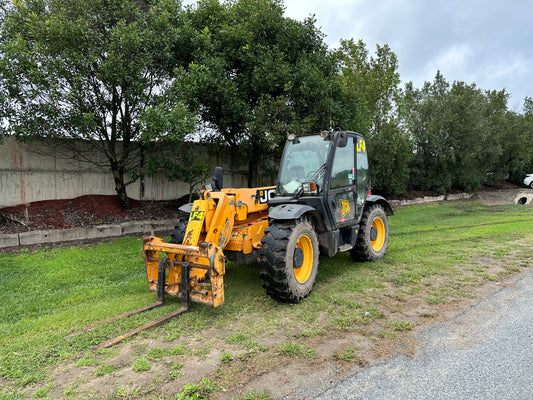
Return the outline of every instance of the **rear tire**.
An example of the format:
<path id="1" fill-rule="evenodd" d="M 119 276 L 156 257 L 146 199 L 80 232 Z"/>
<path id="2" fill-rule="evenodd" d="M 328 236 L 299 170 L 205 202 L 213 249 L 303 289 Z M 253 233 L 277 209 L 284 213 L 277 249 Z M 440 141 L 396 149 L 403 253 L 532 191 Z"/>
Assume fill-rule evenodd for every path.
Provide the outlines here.
<path id="1" fill-rule="evenodd" d="M 382 258 L 385 254 L 388 246 L 389 236 L 389 229 L 387 217 L 383 208 L 378 203 L 365 208 L 361 222 L 360 230 L 354 248 L 350 251 L 351 258 L 355 261 L 376 261 Z"/>
<path id="2" fill-rule="evenodd" d="M 179 220 L 175 226 L 175 227 L 171 234 L 171 239 L 168 243 L 178 244 L 182 244 L 184 239 L 188 222 L 188 217 L 184 217 Z"/>
<path id="3" fill-rule="evenodd" d="M 319 259 L 318 239 L 311 223 L 305 218 L 292 221 L 273 221 L 269 227 L 265 229 L 265 235 L 262 239 L 262 247 L 259 254 L 260 277 L 263 281 L 263 286 L 270 297 L 279 301 L 290 303 L 298 303 L 312 291 L 317 272 Z"/>

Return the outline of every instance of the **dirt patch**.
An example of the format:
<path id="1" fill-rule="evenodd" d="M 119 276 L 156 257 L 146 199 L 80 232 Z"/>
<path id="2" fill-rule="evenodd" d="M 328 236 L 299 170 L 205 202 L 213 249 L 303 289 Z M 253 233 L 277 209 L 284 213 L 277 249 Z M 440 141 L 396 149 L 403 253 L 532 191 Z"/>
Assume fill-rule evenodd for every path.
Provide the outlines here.
<path id="1" fill-rule="evenodd" d="M 166 201 L 139 201 L 130 199 L 132 208 L 128 210 L 123 210 L 117 196 L 93 195 L 88 195 L 72 199 L 42 201 L 0 209 L 0 233 L 19 233 L 36 230 L 75 228 L 142 220 L 177 219 L 183 214 L 177 209 L 185 202 L 185 199 Z"/>

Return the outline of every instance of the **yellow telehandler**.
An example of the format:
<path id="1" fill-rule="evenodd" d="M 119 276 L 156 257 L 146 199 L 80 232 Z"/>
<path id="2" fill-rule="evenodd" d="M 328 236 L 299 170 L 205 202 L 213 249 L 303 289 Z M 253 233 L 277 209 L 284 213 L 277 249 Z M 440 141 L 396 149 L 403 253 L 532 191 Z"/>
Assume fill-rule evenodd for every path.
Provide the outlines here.
<path id="1" fill-rule="evenodd" d="M 357 133 L 345 131 L 324 131 L 318 134 L 297 137 L 289 134 L 282 157 L 276 186 L 251 189 L 247 188 L 236 189 L 222 188 L 222 170 L 218 167 L 215 172 L 214 188 L 208 187 L 200 193 L 199 199 L 180 208 L 188 216 L 178 222 L 168 244 L 155 236 L 144 237 L 143 254 L 145 260 L 149 290 L 157 293 L 158 298 L 155 303 L 108 320 L 87 329 L 162 305 L 166 295 L 181 298 L 182 308 L 119 337 L 104 343 L 97 348 L 108 347 L 140 331 L 159 324 L 187 310 L 190 300 L 215 307 L 224 304 L 224 289 L 223 280 L 226 258 L 242 261 L 258 261 L 262 281 L 268 295 L 281 302 L 297 303 L 310 294 L 315 281 L 320 254 L 330 257 L 341 251 L 349 251 L 353 260 L 360 261 L 374 261 L 383 257 L 388 246 L 389 232 L 387 217 L 393 214 L 392 208 L 383 197 L 371 194 L 366 144 L 365 139 Z"/>

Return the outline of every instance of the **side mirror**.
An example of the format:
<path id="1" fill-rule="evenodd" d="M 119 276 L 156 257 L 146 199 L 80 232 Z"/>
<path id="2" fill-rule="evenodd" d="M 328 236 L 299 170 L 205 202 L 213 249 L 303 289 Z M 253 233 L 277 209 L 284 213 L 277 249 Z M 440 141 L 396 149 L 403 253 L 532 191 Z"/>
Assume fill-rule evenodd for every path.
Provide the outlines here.
<path id="1" fill-rule="evenodd" d="M 214 183 L 215 191 L 220 191 L 223 187 L 223 168 L 221 167 L 217 167 L 215 168 L 214 177 Z"/>
<path id="2" fill-rule="evenodd" d="M 343 148 L 341 147 L 346 147 L 348 140 L 348 135 L 346 132 L 342 131 L 340 132 L 338 132 L 338 134 L 337 147 Z"/>

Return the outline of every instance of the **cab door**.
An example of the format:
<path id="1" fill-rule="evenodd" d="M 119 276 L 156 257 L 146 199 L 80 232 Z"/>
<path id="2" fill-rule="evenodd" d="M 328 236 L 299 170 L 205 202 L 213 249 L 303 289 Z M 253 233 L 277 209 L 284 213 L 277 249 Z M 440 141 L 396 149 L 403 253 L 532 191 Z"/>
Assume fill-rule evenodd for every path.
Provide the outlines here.
<path id="1" fill-rule="evenodd" d="M 337 140 L 330 171 L 329 180 L 328 203 L 333 220 L 336 228 L 340 228 L 354 224 L 357 219 L 357 206 L 356 163 L 356 138 L 354 134 L 344 133 L 348 136 L 346 145 L 341 144 L 342 140 Z"/>
<path id="2" fill-rule="evenodd" d="M 357 196 L 356 204 L 357 202 L 357 221 L 361 218 L 366 198 L 371 188 L 370 182 L 368 160 L 367 156 L 365 139 L 361 136 L 355 136 L 356 144 L 356 174 Z"/>

